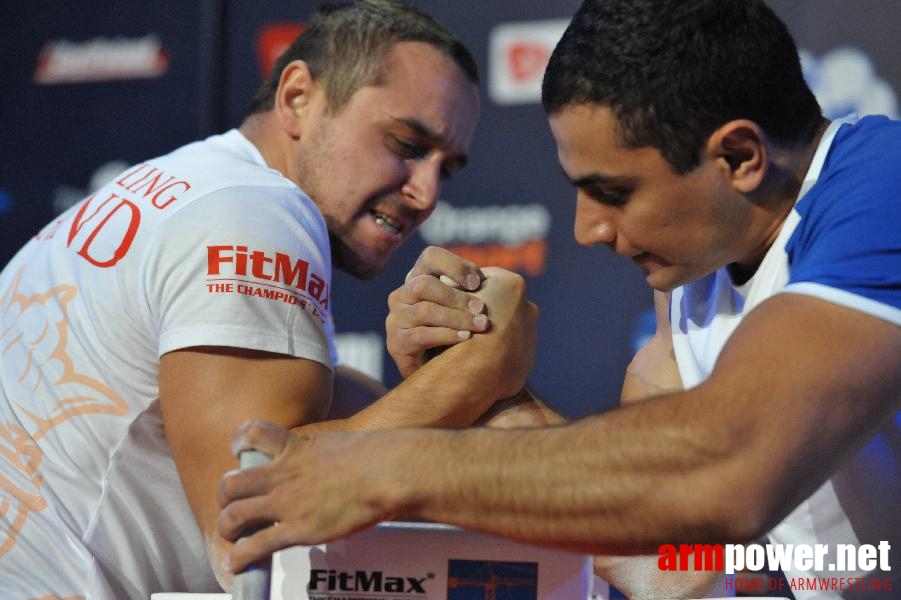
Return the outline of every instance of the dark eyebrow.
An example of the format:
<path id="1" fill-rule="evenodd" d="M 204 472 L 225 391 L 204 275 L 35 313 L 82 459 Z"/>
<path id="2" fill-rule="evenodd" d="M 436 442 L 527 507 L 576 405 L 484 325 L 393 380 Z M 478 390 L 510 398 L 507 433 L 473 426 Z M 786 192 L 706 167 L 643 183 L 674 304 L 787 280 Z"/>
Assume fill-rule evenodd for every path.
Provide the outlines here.
<path id="1" fill-rule="evenodd" d="M 437 145 L 443 145 L 444 141 L 443 137 L 423 123 L 417 119 L 406 117 L 392 117 L 391 120 L 396 123 L 413 130 L 419 136 L 427 139 L 431 142 Z"/>
<path id="2" fill-rule="evenodd" d="M 597 186 L 624 185 L 632 182 L 632 178 L 609 176 L 596 172 L 587 174 L 577 178 L 572 178 L 563 171 L 561 167 L 564 176 L 575 188 L 584 188 L 592 186 Z"/>
<path id="3" fill-rule="evenodd" d="M 418 137 L 423 138 L 431 144 L 439 148 L 445 148 L 447 142 L 444 137 L 431 129 L 419 120 L 407 117 L 393 117 L 391 120 L 414 131 Z M 448 157 L 445 162 L 448 169 L 453 172 L 458 171 L 465 167 L 468 163 L 468 156 L 464 154 Z"/>

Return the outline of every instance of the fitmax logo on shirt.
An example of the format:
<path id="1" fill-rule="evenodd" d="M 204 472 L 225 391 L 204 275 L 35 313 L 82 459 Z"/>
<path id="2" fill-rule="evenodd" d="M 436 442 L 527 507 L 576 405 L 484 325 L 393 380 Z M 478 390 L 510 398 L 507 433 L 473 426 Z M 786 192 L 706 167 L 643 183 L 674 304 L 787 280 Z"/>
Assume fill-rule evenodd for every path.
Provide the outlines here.
<path id="1" fill-rule="evenodd" d="M 249 280 L 274 285 L 282 284 L 290 287 L 319 304 L 323 310 L 327 310 L 329 298 L 328 286 L 325 278 L 311 271 L 309 262 L 302 259 L 294 259 L 286 254 L 278 252 L 270 253 L 259 250 L 251 250 L 247 245 L 207 245 L 208 277 L 215 277 L 222 281 L 228 281 L 231 276 L 238 280 L 238 285 L 249 283 Z M 219 285 L 232 285 L 227 282 Z M 243 293 L 257 294 L 245 291 Z"/>
<path id="2" fill-rule="evenodd" d="M 308 592 L 340 591 L 347 592 L 360 592 L 416 594 L 426 594 L 424 583 L 430 576 L 420 578 L 400 576 L 386 576 L 383 571 L 373 571 L 357 570 L 353 572 L 340 571 L 329 569 L 312 569 L 310 573 L 310 582 L 308 586 Z"/>

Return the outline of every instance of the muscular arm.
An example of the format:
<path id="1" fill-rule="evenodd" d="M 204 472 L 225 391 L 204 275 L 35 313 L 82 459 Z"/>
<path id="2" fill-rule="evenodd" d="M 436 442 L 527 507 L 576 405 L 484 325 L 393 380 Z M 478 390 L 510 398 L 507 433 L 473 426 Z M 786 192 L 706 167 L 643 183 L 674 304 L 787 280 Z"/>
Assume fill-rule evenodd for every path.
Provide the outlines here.
<path id="1" fill-rule="evenodd" d="M 699 542 L 747 541 L 765 533 L 828 478 L 830 474 L 898 410 L 899 398 L 895 383 L 901 375 L 901 331 L 896 325 L 819 299 L 783 293 L 762 304 L 749 315 L 726 346 L 709 381 L 691 390 L 666 395 L 564 427 L 532 431 L 498 432 L 468 431 L 453 435 L 432 434 L 430 460 L 449 465 L 432 492 L 413 488 L 400 504 L 420 516 L 505 535 L 530 542 L 601 553 L 637 553 L 655 551 L 660 544 L 684 539 Z M 421 443 L 422 432 L 410 431 L 397 444 Z M 426 466 L 413 463 L 406 472 L 413 476 Z M 517 457 L 514 461 L 491 460 L 500 455 Z M 748 480 L 761 482 L 755 489 L 742 484 Z M 448 460 L 452 456 L 464 456 L 471 460 Z"/>
<path id="2" fill-rule="evenodd" d="M 247 419 L 264 418 L 285 427 L 291 427 L 322 418 L 328 409 L 332 390 L 332 374 L 328 368 L 316 362 L 279 355 L 225 347 L 198 347 L 168 353 L 162 357 L 160 365 L 160 401 L 165 430 L 184 489 L 195 517 L 207 541 L 211 563 L 223 588 L 231 584 L 217 567 L 230 546 L 216 533 L 215 524 L 219 509 L 216 497 L 218 483 L 224 472 L 237 467 L 237 462 L 229 451 L 229 442 L 235 428 Z"/>
<path id="3" fill-rule="evenodd" d="M 376 382 L 351 369 L 339 368 L 335 378 L 335 402 L 329 412 L 332 395 L 331 371 L 315 362 L 235 349 L 200 348 L 169 353 L 161 359 L 160 398 L 167 434 L 184 488 L 196 518 L 206 538 L 215 569 L 229 546 L 213 532 L 218 509 L 215 492 L 217 483 L 225 472 L 237 466 L 227 450 L 227 442 L 238 425 L 249 419 L 262 419 L 304 434 L 326 431 L 363 431 L 406 426 L 470 426 L 497 399 L 516 394 L 533 364 L 535 307 L 524 298 L 524 281 L 513 273 L 487 269 L 489 278 L 479 294 L 484 302 L 491 305 L 490 329 L 463 346 L 452 347 L 408 377 L 401 385 L 372 402 L 385 389 Z M 221 573 L 216 573 L 223 585 L 228 585 Z"/>
<path id="4" fill-rule="evenodd" d="M 262 517 L 281 521 L 281 526 L 260 532 L 230 554 L 235 567 L 289 544 L 311 544 L 348 534 L 390 515 L 408 514 L 544 545 L 599 554 L 653 553 L 663 543 L 748 541 L 767 531 L 826 480 L 840 462 L 858 449 L 900 406 L 896 384 L 901 374 L 901 329 L 885 321 L 811 297 L 781 293 L 753 310 L 729 340 L 709 381 L 691 390 L 668 394 L 564 426 L 511 430 L 470 429 L 462 431 L 406 430 L 360 435 L 320 435 L 309 441 L 257 426 L 245 427 L 236 444 L 257 446 L 277 455 L 272 465 L 223 480 L 220 500 L 227 505 L 220 518 L 220 532 L 232 539 L 247 520 Z M 307 509 L 343 497 L 341 515 L 317 515 Z M 279 496 L 297 497 L 290 490 L 303 490 L 304 504 L 278 505 L 270 492 L 277 480 Z M 743 485 L 748 479 L 762 483 L 754 489 Z"/>

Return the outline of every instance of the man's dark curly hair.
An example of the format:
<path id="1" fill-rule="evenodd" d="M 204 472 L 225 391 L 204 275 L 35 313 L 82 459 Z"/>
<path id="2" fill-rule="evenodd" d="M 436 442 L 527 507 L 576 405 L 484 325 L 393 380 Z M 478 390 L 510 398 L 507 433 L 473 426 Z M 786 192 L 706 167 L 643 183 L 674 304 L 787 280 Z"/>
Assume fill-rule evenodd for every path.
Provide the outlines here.
<path id="1" fill-rule="evenodd" d="M 677 172 L 686 173 L 698 165 L 704 143 L 712 132 L 730 120 L 742 118 L 756 122 L 774 144 L 789 147 L 810 142 L 822 121 L 821 109 L 803 78 L 797 47 L 784 24 L 762 0 L 585 0 L 551 56 L 543 81 L 542 100 L 546 112 L 551 116 L 570 105 L 593 104 L 608 106 L 617 117 L 620 141 L 627 147 L 656 147 Z"/>

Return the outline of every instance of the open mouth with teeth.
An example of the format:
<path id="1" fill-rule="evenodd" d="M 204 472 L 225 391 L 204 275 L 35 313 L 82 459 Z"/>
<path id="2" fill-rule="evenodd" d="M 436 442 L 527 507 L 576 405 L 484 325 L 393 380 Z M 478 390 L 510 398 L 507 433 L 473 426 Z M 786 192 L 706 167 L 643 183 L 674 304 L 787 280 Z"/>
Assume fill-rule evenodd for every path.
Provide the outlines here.
<path id="1" fill-rule="evenodd" d="M 373 210 L 374 211 L 370 211 L 378 225 L 387 231 L 395 235 L 399 235 L 402 229 L 402 225 L 387 215 Z"/>

